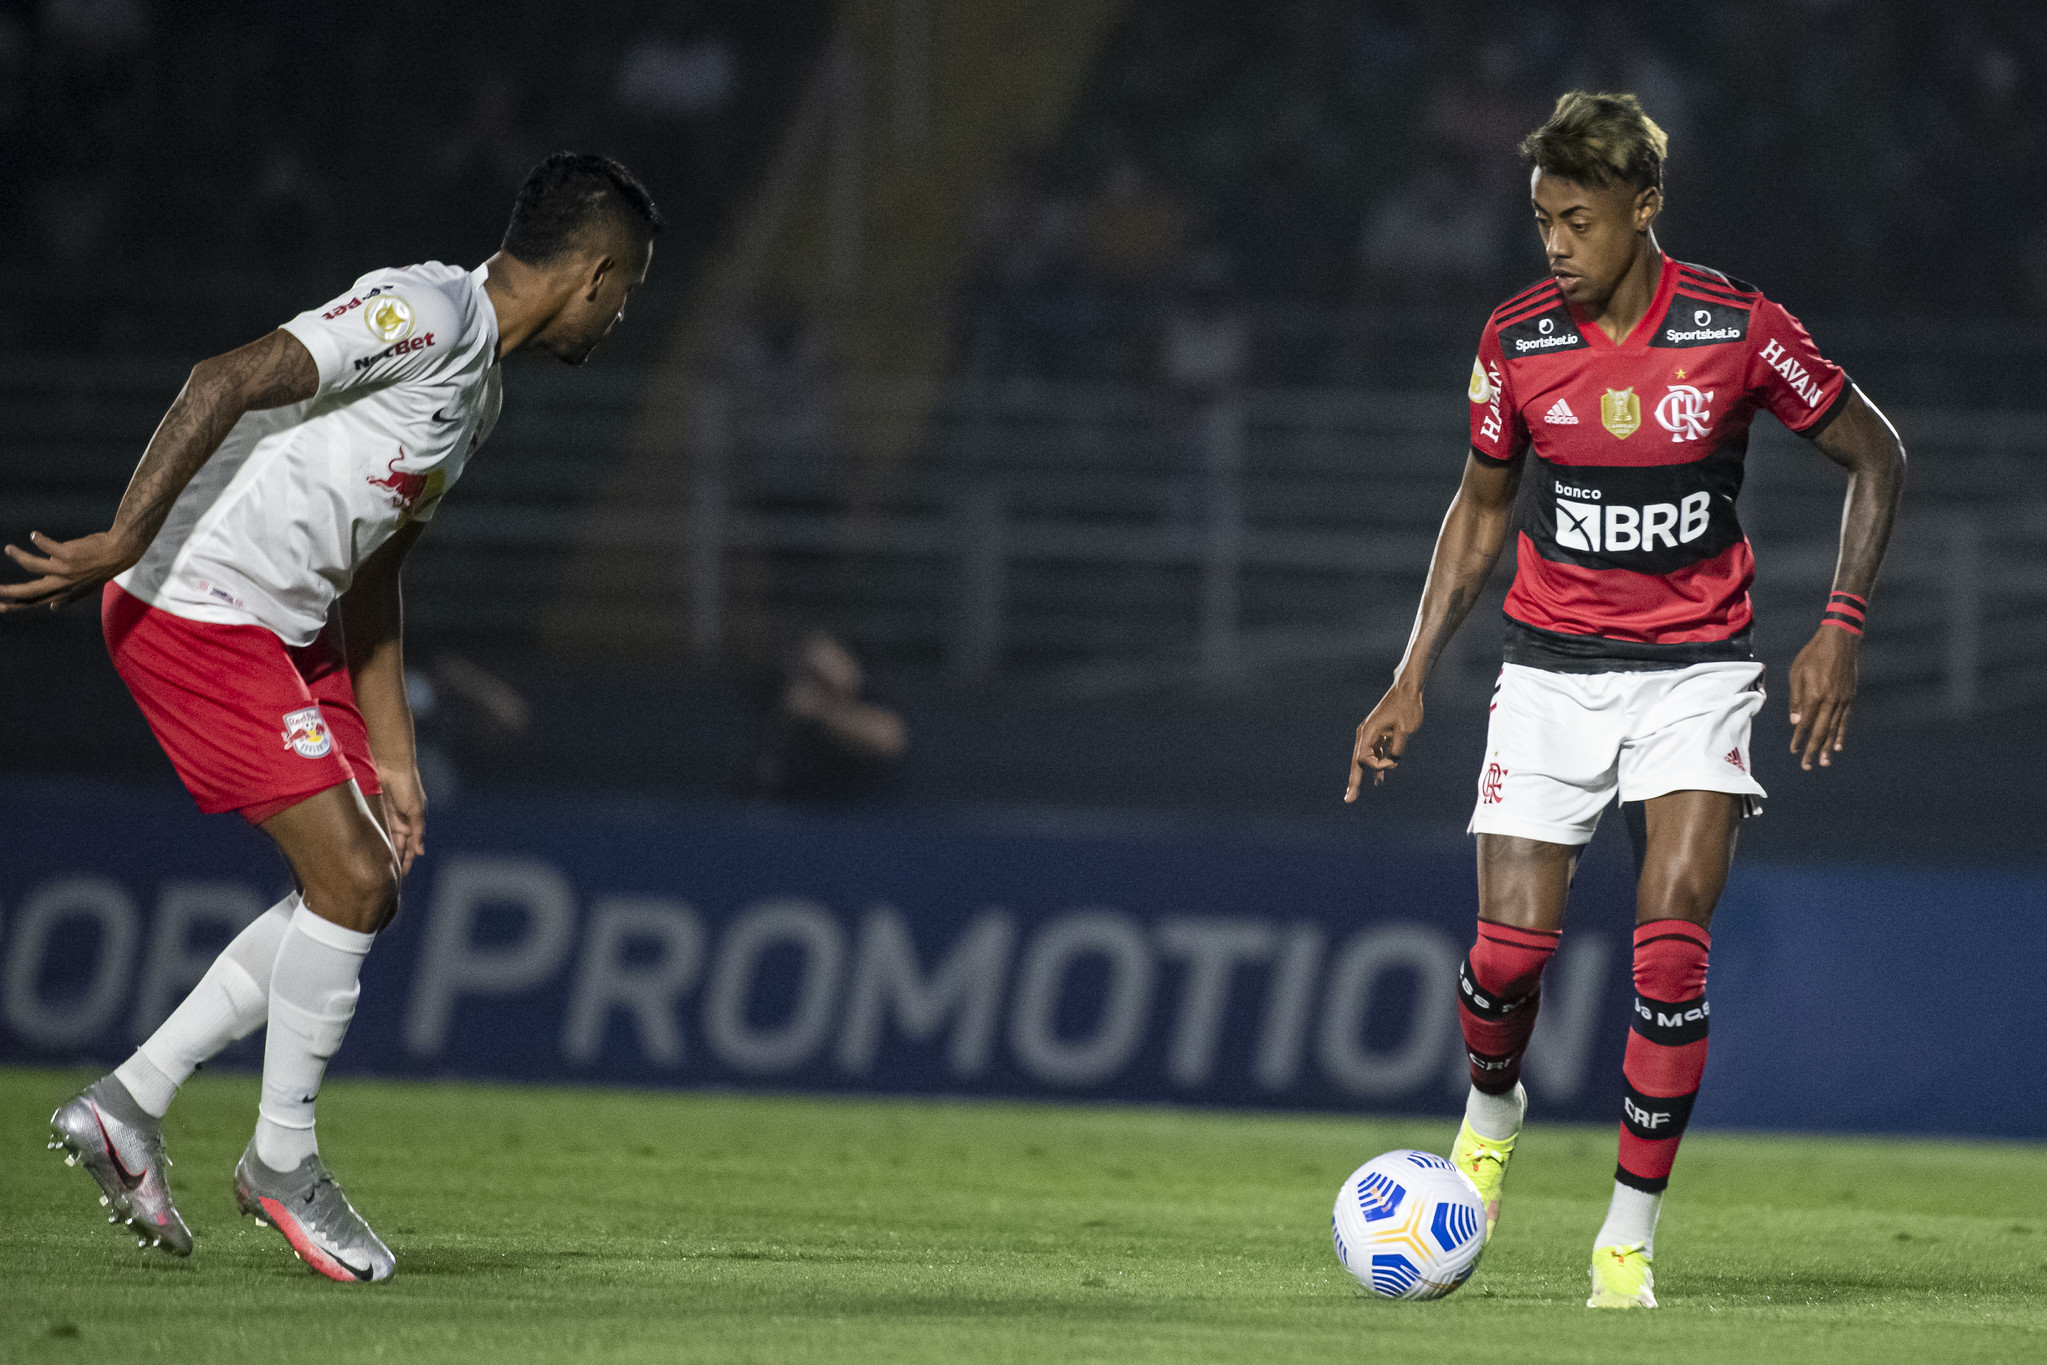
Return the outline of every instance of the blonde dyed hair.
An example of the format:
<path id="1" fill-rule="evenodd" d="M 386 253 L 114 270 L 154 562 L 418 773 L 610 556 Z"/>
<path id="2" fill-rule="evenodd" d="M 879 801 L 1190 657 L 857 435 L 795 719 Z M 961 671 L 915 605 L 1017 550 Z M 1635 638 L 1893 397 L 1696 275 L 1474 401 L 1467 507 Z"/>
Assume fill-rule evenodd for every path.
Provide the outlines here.
<path id="1" fill-rule="evenodd" d="M 1663 189 L 1663 168 L 1668 146 L 1668 136 L 1646 113 L 1634 93 L 1594 93 L 1575 89 L 1559 97 L 1549 119 L 1520 143 L 1521 157 L 1545 173 L 1596 188 L 1626 187 Z"/>

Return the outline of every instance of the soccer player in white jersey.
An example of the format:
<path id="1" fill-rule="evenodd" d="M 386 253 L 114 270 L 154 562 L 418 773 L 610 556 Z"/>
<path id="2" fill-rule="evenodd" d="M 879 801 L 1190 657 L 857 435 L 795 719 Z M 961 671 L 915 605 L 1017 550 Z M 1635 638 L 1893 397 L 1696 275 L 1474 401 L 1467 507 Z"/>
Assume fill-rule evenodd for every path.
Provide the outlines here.
<path id="1" fill-rule="evenodd" d="M 167 1189 L 160 1121 L 180 1084 L 209 1056 L 267 1024 L 257 1129 L 234 1173 L 239 1208 L 280 1231 L 311 1268 L 341 1283 L 387 1278 L 394 1256 L 350 1204 L 318 1157 L 314 1097 L 355 1012 L 360 964 L 396 907 L 401 879 L 423 849 L 424 807 L 401 663 L 400 564 L 499 416 L 501 359 L 527 346 L 580 365 L 616 323 L 648 269 L 661 218 L 646 190 L 615 160 L 562 152 L 543 161 L 521 186 L 500 251 L 473 271 L 434 263 L 370 272 L 329 305 L 303 313 L 256 342 L 198 364 L 153 437 L 107 531 L 61 543 L 39 533 L 5 552 L 34 578 L 0 586 L 0 611 L 62 605 L 102 586 L 102 622 L 114 663 L 201 811 L 236 811 L 273 838 L 290 862 L 299 888 L 238 935 L 169 1018 L 125 1063 L 55 1111 L 51 1144 L 96 1177 L 112 1220 L 176 1255 L 190 1254 L 192 1238 Z"/>

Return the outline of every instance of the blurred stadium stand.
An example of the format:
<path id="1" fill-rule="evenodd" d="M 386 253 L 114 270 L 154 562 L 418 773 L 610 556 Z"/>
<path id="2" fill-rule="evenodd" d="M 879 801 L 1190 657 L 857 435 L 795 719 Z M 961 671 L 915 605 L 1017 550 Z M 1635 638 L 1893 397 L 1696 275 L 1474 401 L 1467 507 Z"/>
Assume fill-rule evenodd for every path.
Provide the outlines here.
<path id="1" fill-rule="evenodd" d="M 1829 796 L 1833 818 L 1899 804 L 1895 754 L 1909 753 L 1929 794 L 1867 835 L 1939 850 L 2029 810 L 2047 733 L 2035 717 L 2047 683 L 2047 410 L 2037 398 L 2047 314 L 2047 16 L 2006 5 L 1714 3 L 1671 12 L 1605 7 L 1078 0 L 948 7 L 931 0 L 620 6 L 597 18 L 539 1 L 493 7 L 491 39 L 450 56 L 415 35 L 475 29 L 467 5 L 360 6 L 278 25 L 256 6 L 128 1 L 0 17 L 0 141 L 13 149 L 0 312 L 0 536 L 98 527 L 185 368 L 392 261 L 487 255 L 523 165 L 555 144 L 610 148 L 639 169 L 677 225 L 631 318 L 587 372 L 516 361 L 501 426 L 407 571 L 413 640 L 483 658 L 535 699 L 532 736 L 463 755 L 474 781 L 719 792 L 744 746 L 748 686 L 794 631 L 824 625 L 853 644 L 912 723 L 910 799 L 1310 810 L 1337 790 L 1348 733 L 1402 645 L 1435 527 L 1458 476 L 1469 352 L 1490 304 L 1540 273 L 1512 145 L 1571 84 L 1635 88 L 1674 137 L 1667 247 L 1754 281 L 1790 306 L 1897 422 L 1915 459 L 1907 514 L 1872 613 L 1855 788 Z M 8 771 L 154 774 L 160 767 L 82 612 L 8 626 L 0 667 Z M 1743 513 L 1759 554 L 1759 646 L 1778 684 L 1826 589 L 1841 490 L 1838 474 L 1767 420 L 1757 425 Z M 1437 687 L 1406 818 L 1463 821 L 1463 760 L 1496 660 L 1496 615 L 1480 608 Z"/>

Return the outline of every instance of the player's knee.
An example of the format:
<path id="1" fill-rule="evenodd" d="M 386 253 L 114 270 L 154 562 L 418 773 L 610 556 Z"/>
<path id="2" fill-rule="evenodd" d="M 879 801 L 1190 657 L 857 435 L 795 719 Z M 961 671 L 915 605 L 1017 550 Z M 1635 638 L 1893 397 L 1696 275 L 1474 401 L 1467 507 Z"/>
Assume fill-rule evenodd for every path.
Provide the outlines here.
<path id="1" fill-rule="evenodd" d="M 352 849 L 349 855 L 338 861 L 326 899 L 331 912 L 321 907 L 324 916 L 358 932 L 375 932 L 387 918 L 396 901 L 399 887 L 399 872 L 388 851 L 380 845 Z"/>

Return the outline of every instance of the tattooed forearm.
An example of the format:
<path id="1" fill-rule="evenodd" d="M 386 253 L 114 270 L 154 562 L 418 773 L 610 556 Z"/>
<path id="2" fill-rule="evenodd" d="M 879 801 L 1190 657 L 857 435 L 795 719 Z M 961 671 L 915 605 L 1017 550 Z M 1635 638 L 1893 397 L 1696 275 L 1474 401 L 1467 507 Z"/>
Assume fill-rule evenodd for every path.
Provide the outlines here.
<path id="1" fill-rule="evenodd" d="M 113 531 L 138 554 L 155 536 L 181 492 L 246 412 L 304 400 L 317 392 L 317 367 L 301 343 L 284 331 L 275 331 L 255 342 L 199 364 L 162 420 L 134 474 L 114 518 Z"/>

